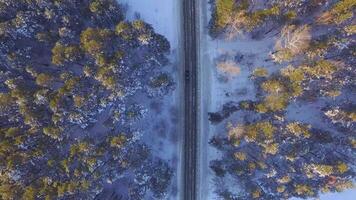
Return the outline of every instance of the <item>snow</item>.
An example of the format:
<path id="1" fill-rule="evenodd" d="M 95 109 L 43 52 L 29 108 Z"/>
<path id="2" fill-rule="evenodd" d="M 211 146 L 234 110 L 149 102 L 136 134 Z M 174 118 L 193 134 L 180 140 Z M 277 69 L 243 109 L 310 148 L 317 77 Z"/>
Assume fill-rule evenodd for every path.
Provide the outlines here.
<path id="1" fill-rule="evenodd" d="M 355 200 L 356 191 L 355 189 L 351 189 L 338 193 L 328 193 L 320 195 L 319 199 L 322 200 Z M 290 199 L 293 200 L 301 200 L 303 199 L 295 198 Z M 312 199 L 307 199 L 310 200 L 314 200 Z"/>
<path id="2" fill-rule="evenodd" d="M 210 161 L 218 158 L 222 155 L 215 148 L 208 145 L 209 138 L 215 135 L 225 134 L 226 121 L 235 122 L 244 118 L 240 115 L 235 114 L 227 120 L 218 125 L 211 125 L 208 120 L 208 112 L 215 112 L 220 110 L 224 104 L 230 101 L 251 100 L 255 100 L 255 90 L 253 82 L 250 77 L 253 71 L 257 67 L 263 67 L 267 68 L 269 72 L 273 72 L 278 69 L 271 61 L 264 61 L 269 58 L 269 54 L 275 42 L 275 38 L 268 38 L 261 40 L 253 40 L 243 35 L 232 41 L 228 41 L 217 39 L 212 39 L 207 32 L 207 26 L 210 18 L 210 14 L 208 0 L 201 0 L 200 35 L 200 74 L 201 88 L 200 92 L 201 118 L 200 124 L 201 142 L 200 180 L 200 199 L 215 199 L 219 198 L 213 192 L 218 189 L 219 183 L 214 177 L 214 175 L 209 166 Z M 232 76 L 222 76 L 218 71 L 216 67 L 217 63 L 217 59 L 221 60 L 222 57 L 229 61 L 234 60 L 236 65 L 240 68 L 240 74 Z M 235 181 L 227 176 L 223 181 L 231 192 L 238 193 L 238 188 Z M 233 60 L 236 55 L 243 55 L 242 59 Z"/>
<path id="3" fill-rule="evenodd" d="M 212 39 L 208 34 L 207 28 L 210 18 L 210 9 L 209 0 L 200 0 L 200 54 L 199 62 L 200 78 L 200 127 L 200 149 L 199 180 L 200 184 L 199 189 L 199 199 L 203 200 L 208 199 L 220 199 L 214 192 L 221 187 L 222 181 L 230 192 L 237 193 L 239 190 L 236 181 L 227 176 L 223 178 L 216 178 L 209 166 L 210 161 L 218 159 L 222 156 L 218 150 L 208 144 L 209 140 L 215 135 L 222 135 L 226 136 L 226 126 L 228 121 L 234 123 L 242 121 L 244 116 L 249 114 L 238 111 L 218 125 L 212 125 L 208 120 L 208 112 L 216 112 L 222 109 L 222 106 L 229 101 L 237 102 L 243 100 L 255 100 L 255 89 L 253 81 L 250 76 L 255 68 L 260 67 L 266 68 L 270 74 L 279 70 L 283 66 L 270 61 L 270 54 L 277 39 L 272 33 L 260 40 L 254 40 L 244 35 L 239 36 L 236 40 L 226 41 L 219 39 Z M 322 124 L 322 114 L 319 107 L 322 103 L 311 105 L 299 105 L 293 103 L 288 107 L 287 118 L 290 120 L 310 120 L 315 125 Z M 242 60 L 236 61 L 236 65 L 241 69 L 239 75 L 222 76 L 217 69 L 217 59 L 225 61 L 232 61 L 233 56 L 238 54 L 244 56 Z M 350 200 L 353 193 L 354 195 L 356 190 L 351 190 L 343 193 L 335 194 L 326 194 L 321 196 L 321 200 L 337 199 Z M 316 118 L 315 113 L 321 115 Z M 308 116 L 304 115 L 308 112 Z"/>
<path id="4" fill-rule="evenodd" d="M 265 59 L 269 58 L 270 49 L 274 46 L 276 38 L 272 37 L 260 40 L 253 40 L 242 36 L 233 41 L 213 40 L 208 36 L 207 27 L 210 17 L 208 0 L 199 0 L 200 8 L 200 48 L 199 68 L 200 72 L 199 83 L 200 108 L 199 124 L 200 142 L 198 150 L 200 155 L 199 168 L 199 195 L 198 199 L 205 200 L 219 199 L 214 193 L 220 181 L 223 181 L 231 192 L 238 192 L 238 185 L 229 177 L 218 181 L 209 167 L 209 162 L 220 157 L 221 153 L 207 143 L 213 135 L 223 134 L 227 121 L 235 122 L 241 120 L 241 113 L 237 113 L 224 122 L 218 125 L 211 125 L 208 120 L 208 112 L 214 112 L 220 110 L 224 103 L 231 101 L 255 99 L 255 89 L 250 76 L 255 67 L 266 67 L 271 74 L 281 67 Z M 167 199 L 178 199 L 180 195 L 180 165 L 182 156 L 180 147 L 182 128 L 182 102 L 181 98 L 183 93 L 181 83 L 177 81 L 182 72 L 178 70 L 180 66 L 179 58 L 181 54 L 180 11 L 181 0 L 117 0 L 121 3 L 127 4 L 127 16 L 130 21 L 138 17 L 151 24 L 157 33 L 164 35 L 169 41 L 171 45 L 171 66 L 165 66 L 166 70 L 172 73 L 177 85 L 173 93 L 158 100 L 146 102 L 145 106 L 151 110 L 143 121 L 142 126 L 146 131 L 143 137 L 144 141 L 152 148 L 153 154 L 167 161 L 175 170 L 175 176 Z M 230 58 L 237 54 L 245 55 L 242 61 L 235 63 L 240 69 L 240 73 L 230 77 L 221 76 L 216 69 L 216 60 L 224 56 Z M 350 200 L 354 190 L 348 190 L 343 193 L 322 195 L 321 200 L 337 199 Z M 291 114 L 297 118 L 298 115 Z M 294 112 L 292 108 L 289 112 Z"/>
<path id="5" fill-rule="evenodd" d="M 179 21 L 180 4 L 180 0 L 118 0 L 120 3 L 128 5 L 127 9 L 127 18 L 132 20 L 136 18 L 136 14 L 146 21 L 147 23 L 152 24 L 156 32 L 160 34 L 165 36 L 169 41 L 172 47 L 172 49 L 176 49 L 178 47 L 180 20 Z"/>
<path id="6" fill-rule="evenodd" d="M 180 143 L 183 131 L 182 124 L 182 113 L 183 109 L 181 109 L 183 101 L 181 101 L 183 92 L 178 77 L 180 77 L 180 58 L 179 60 L 180 53 L 179 49 L 180 43 L 180 0 L 118 0 L 119 3 L 126 5 L 127 13 L 127 20 L 133 20 L 138 17 L 148 23 L 152 25 L 156 33 L 160 34 L 167 38 L 171 45 L 170 64 L 161 68 L 165 71 L 169 73 L 173 76 L 175 83 L 175 90 L 169 94 L 157 99 L 149 99 L 142 103 L 142 98 L 138 97 L 135 99 L 148 108 L 148 113 L 140 123 L 140 129 L 144 130 L 143 137 L 143 141 L 151 148 L 153 155 L 158 157 L 164 160 L 173 168 L 174 172 L 171 185 L 168 190 L 168 195 L 164 198 L 171 199 L 179 199 L 180 191 L 180 166 L 182 154 L 181 155 Z"/>
<path id="7" fill-rule="evenodd" d="M 356 191 L 355 189 L 351 190 L 347 190 L 343 192 L 339 193 L 332 193 L 324 194 L 320 196 L 320 200 L 334 200 L 338 199 L 347 200 L 353 200 L 355 199 Z"/>

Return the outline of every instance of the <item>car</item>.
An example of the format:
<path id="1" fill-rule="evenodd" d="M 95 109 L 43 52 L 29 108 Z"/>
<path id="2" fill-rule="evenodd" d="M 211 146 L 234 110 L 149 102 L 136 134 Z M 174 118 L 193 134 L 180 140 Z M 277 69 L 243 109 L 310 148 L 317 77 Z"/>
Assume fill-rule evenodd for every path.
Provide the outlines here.
<path id="1" fill-rule="evenodd" d="M 185 79 L 188 80 L 190 79 L 190 74 L 189 70 L 186 70 L 185 73 Z"/>

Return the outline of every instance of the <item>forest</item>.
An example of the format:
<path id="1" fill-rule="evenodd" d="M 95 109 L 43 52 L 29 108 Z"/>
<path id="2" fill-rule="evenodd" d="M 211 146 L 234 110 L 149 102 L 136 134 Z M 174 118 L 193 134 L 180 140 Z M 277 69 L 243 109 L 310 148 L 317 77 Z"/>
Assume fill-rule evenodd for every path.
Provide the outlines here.
<path id="1" fill-rule="evenodd" d="M 145 195 L 161 199 L 165 194 L 173 173 L 167 163 L 153 156 L 148 146 L 139 139 L 140 130 L 133 124 L 145 115 L 144 107 L 132 99 L 139 94 L 147 99 L 159 98 L 172 91 L 174 84 L 172 77 L 161 69 L 168 61 L 167 55 L 171 46 L 164 36 L 157 34 L 151 26 L 141 19 L 130 21 L 126 20 L 123 6 L 114 0 L 0 0 L 0 161 L 0 199 L 5 200 L 22 199 L 26 200 L 39 199 L 93 199 L 99 195 L 108 184 L 118 184 L 120 189 L 116 192 L 117 198 L 143 199 Z"/>
<path id="2" fill-rule="evenodd" d="M 323 199 L 323 194 L 340 193 L 355 188 L 356 172 L 356 58 L 356 31 L 355 18 L 356 0 L 191 0 L 189 4 L 182 0 L 0 0 L 0 200 L 59 200 L 176 199 L 190 193 L 202 199 L 246 200 Z M 185 60 L 186 52 L 193 49 L 194 60 Z M 198 65 L 196 70 L 187 69 L 190 61 Z M 189 158 L 194 158 L 194 166 L 185 165 Z M 183 180 L 193 180 L 194 184 L 184 186 Z M 192 19 L 183 18 L 184 11 L 188 11 Z M 196 116 L 188 116 L 189 110 L 197 110 Z M 194 120 L 194 130 L 185 129 Z M 183 176 L 194 172 L 194 177 Z M 189 27 L 190 33 L 182 28 Z"/>
<path id="3" fill-rule="evenodd" d="M 355 82 L 356 78 L 355 41 L 356 26 L 354 13 L 356 6 L 356 0 L 313 0 L 309 1 L 297 0 L 212 0 L 211 5 L 211 19 L 209 23 L 209 33 L 212 38 L 232 42 L 237 38 L 243 36 L 256 41 L 273 40 L 274 44 L 269 50 L 268 58 L 263 62 L 272 62 L 271 67 L 253 66 L 249 78 L 253 82 L 255 94 L 253 98 L 229 102 L 219 111 L 213 111 L 209 115 L 211 123 L 216 124 L 224 122 L 226 126 L 223 135 L 216 135 L 210 139 L 210 143 L 224 155 L 210 162 L 210 167 L 217 177 L 232 176 L 236 187 L 241 187 L 241 192 L 237 194 L 225 188 L 218 189 L 217 193 L 223 199 L 281 199 L 318 197 L 321 193 L 338 192 L 354 187 L 356 146 L 356 125 Z M 238 122 L 229 119 L 234 116 L 244 119 Z M 238 60 L 239 54 L 234 59 Z"/>

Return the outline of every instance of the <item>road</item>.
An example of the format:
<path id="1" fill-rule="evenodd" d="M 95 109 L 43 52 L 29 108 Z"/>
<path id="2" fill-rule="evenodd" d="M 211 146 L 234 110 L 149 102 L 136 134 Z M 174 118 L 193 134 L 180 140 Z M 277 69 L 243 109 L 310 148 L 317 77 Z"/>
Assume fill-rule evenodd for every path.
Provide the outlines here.
<path id="1" fill-rule="evenodd" d="M 184 150 L 183 185 L 183 200 L 193 200 L 197 199 L 197 147 L 198 145 L 197 140 L 198 136 L 197 127 L 197 67 L 197 45 L 196 4 L 196 0 L 183 0 L 183 28 L 184 54 L 183 52 L 184 60 L 184 73 L 185 78 L 184 85 L 184 94 L 185 98 L 184 107 Z"/>

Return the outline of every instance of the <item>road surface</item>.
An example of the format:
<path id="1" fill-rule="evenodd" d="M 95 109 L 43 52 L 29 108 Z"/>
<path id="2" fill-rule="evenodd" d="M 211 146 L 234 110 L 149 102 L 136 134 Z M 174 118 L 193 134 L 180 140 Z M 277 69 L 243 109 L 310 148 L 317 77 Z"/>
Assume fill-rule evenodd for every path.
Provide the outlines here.
<path id="1" fill-rule="evenodd" d="M 184 94 L 185 98 L 184 109 L 184 150 L 183 185 L 183 200 L 195 200 L 197 196 L 197 158 L 197 140 L 198 136 L 197 127 L 197 62 L 197 36 L 196 13 L 196 0 L 183 0 L 183 21 L 184 61 Z"/>

